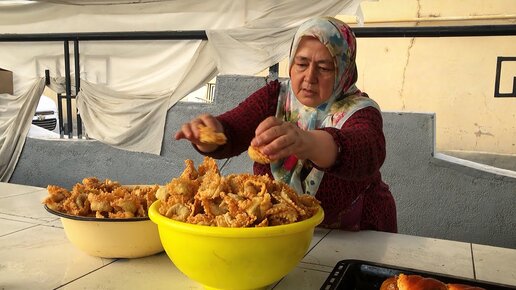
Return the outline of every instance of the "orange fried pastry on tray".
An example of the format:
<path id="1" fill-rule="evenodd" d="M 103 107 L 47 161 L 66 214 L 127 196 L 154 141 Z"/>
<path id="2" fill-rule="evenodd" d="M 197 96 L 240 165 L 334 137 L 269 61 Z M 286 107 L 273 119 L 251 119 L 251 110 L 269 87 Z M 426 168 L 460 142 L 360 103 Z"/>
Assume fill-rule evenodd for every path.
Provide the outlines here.
<path id="1" fill-rule="evenodd" d="M 266 155 L 261 152 L 258 147 L 250 146 L 249 146 L 248 150 L 248 154 L 251 159 L 252 160 L 259 163 L 263 164 L 267 164 L 271 163 L 271 159 Z"/>
<path id="2" fill-rule="evenodd" d="M 207 144 L 211 144 L 222 145 L 226 143 L 227 139 L 224 133 L 220 133 L 216 132 L 213 128 L 202 125 L 199 125 L 198 128 L 200 131 L 200 141 L 203 143 Z"/>
<path id="3" fill-rule="evenodd" d="M 284 183 L 273 179 L 266 175 L 239 174 L 221 175 L 215 160 L 206 156 L 203 162 L 197 170 L 191 160 L 185 160 L 186 166 L 184 171 L 178 178 L 174 178 L 165 186 L 160 188 L 156 194 L 161 203 L 159 210 L 161 214 L 175 220 L 195 224 L 225 227 L 260 227 L 287 224 L 307 219 L 313 216 L 319 209 L 319 201 L 313 196 L 306 194 L 298 195 L 291 187 Z"/>
<path id="4" fill-rule="evenodd" d="M 386 279 L 382 284 L 380 290 L 486 290 L 486 289 L 479 287 L 460 284 L 446 284 L 436 279 L 432 278 L 426 278 L 419 275 L 411 275 L 399 274 L 399 275 Z"/>

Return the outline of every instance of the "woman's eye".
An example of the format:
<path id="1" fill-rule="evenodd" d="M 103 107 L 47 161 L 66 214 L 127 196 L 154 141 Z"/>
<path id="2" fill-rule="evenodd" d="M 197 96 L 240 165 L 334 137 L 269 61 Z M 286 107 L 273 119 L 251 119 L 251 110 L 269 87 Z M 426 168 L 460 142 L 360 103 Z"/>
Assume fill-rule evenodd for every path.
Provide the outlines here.
<path id="1" fill-rule="evenodd" d="M 300 63 L 296 63 L 298 64 L 295 64 L 298 70 L 303 71 L 301 70 L 306 70 L 308 66 L 307 64 Z"/>

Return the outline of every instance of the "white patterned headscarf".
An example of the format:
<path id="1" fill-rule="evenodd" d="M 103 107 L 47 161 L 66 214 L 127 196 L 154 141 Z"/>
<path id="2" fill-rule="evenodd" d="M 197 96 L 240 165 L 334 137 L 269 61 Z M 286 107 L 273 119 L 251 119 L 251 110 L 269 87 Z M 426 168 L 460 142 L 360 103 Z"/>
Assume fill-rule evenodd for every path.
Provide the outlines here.
<path id="1" fill-rule="evenodd" d="M 378 105 L 358 89 L 355 84 L 357 80 L 357 70 L 355 61 L 356 53 L 356 39 L 349 26 L 337 19 L 328 17 L 319 17 L 307 21 L 300 26 L 294 37 L 290 51 L 289 68 L 291 68 L 297 49 L 302 37 L 314 37 L 326 46 L 333 58 L 335 69 L 335 79 L 332 93 L 328 100 L 314 108 L 305 106 L 298 101 L 289 81 L 282 82 L 280 92 L 276 116 L 286 121 L 294 123 L 303 130 L 312 130 L 324 127 L 330 127 L 341 128 L 344 123 L 352 114 L 360 109 L 370 106 L 378 108 Z M 325 173 L 315 168 L 306 160 L 299 160 L 293 155 L 270 164 L 275 179 L 280 179 L 291 185 L 299 193 L 308 193 L 314 196 Z"/>

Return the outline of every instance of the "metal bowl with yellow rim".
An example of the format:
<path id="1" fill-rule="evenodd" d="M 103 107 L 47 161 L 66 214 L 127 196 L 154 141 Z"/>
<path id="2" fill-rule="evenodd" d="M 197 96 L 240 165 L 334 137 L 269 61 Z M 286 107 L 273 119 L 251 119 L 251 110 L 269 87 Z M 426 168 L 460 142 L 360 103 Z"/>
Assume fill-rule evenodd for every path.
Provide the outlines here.
<path id="1" fill-rule="evenodd" d="M 164 251 L 160 239 L 157 226 L 147 217 L 139 217 L 119 219 L 102 218 L 75 216 L 52 210 L 44 204 L 44 208 L 50 213 L 59 217 L 63 226 L 66 236 L 74 246 L 92 256 L 107 258 L 137 258 L 151 255 Z"/>
<path id="2" fill-rule="evenodd" d="M 61 196 L 57 202 L 51 199 L 52 195 L 49 190 L 49 196 L 43 201 L 45 209 L 50 213 L 59 217 L 63 226 L 66 236 L 74 246 L 92 256 L 107 258 L 137 258 L 151 255 L 164 251 L 160 239 L 157 226 L 149 219 L 147 211 L 147 205 L 143 206 L 144 213 L 135 214 L 133 213 L 138 208 L 129 206 L 134 200 L 123 205 L 117 204 L 120 206 L 125 206 L 133 212 L 125 217 L 111 217 L 109 214 L 104 217 L 97 215 L 91 210 L 89 202 L 85 211 L 78 215 L 62 208 L 62 203 L 72 196 L 64 198 Z M 152 186 L 144 185 L 122 185 L 121 187 L 130 191 L 130 195 L 133 195 L 133 190 L 137 190 L 144 188 L 156 187 L 156 185 Z M 116 195 L 106 191 L 102 199 Z M 145 196 L 140 197 L 135 201 L 140 202 Z M 58 187 L 57 191 L 66 189 Z M 117 197 L 124 199 L 126 195 Z M 153 194 L 151 189 L 147 194 Z M 149 201 L 142 201 L 146 204 Z M 138 194 L 143 193 L 138 191 Z"/>

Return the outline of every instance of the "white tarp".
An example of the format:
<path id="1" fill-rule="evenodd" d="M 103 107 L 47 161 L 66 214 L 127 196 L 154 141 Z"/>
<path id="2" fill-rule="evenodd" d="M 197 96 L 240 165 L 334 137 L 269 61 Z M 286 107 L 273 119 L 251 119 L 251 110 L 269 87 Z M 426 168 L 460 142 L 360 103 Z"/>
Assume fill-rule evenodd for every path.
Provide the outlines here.
<path id="1" fill-rule="evenodd" d="M 27 122 L 25 120 L 31 120 L 34 115 L 39 99 L 44 89 L 44 79 L 42 78 L 33 83 L 33 86 L 24 94 L 20 96 L 16 96 L 4 93 L 0 95 L 0 182 L 7 182 L 13 173 L 22 150 L 25 143 L 25 138 L 31 126 L 31 121 Z"/>
<path id="2" fill-rule="evenodd" d="M 275 64 L 287 56 L 291 39 L 298 25 L 313 16 L 360 15 L 359 4 L 364 0 L 256 0 L 236 1 L 232 0 L 104 1 L 55 0 L 51 1 L 41 1 L 25 5 L 0 5 L 0 34 L 157 31 L 206 30 L 208 41 L 197 40 L 115 41 L 80 41 L 80 61 L 81 91 L 77 98 L 77 106 L 88 134 L 99 141 L 122 149 L 159 154 L 163 136 L 167 109 L 189 93 L 197 89 L 218 74 L 255 74 Z M 0 42 L 0 67 L 13 71 L 15 96 L 25 95 L 48 69 L 53 79 L 62 79 L 65 74 L 63 41 L 51 42 Z M 134 124 L 135 120 L 145 120 L 145 116 L 152 116 L 153 122 Z M 72 78 L 74 73 L 73 47 L 70 43 Z M 21 107 L 11 106 L 8 111 L 20 111 Z M 145 135 L 151 137 L 154 146 L 150 146 Z M 19 121 L 30 124 L 31 116 Z"/>

